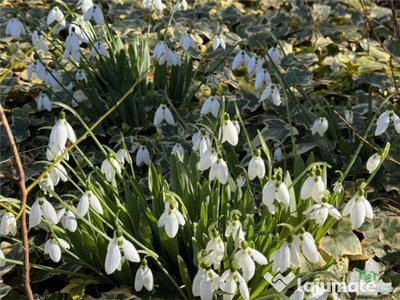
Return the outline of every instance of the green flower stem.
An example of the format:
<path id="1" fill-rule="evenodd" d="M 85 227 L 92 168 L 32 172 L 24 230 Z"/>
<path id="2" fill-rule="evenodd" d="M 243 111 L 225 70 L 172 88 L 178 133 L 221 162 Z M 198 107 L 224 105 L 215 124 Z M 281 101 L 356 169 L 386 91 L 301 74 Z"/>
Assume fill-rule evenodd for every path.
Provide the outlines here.
<path id="1" fill-rule="evenodd" d="M 238 118 L 243 129 L 244 134 L 252 157 L 254 156 L 254 154 L 249 137 L 246 129 L 244 125 L 244 123 L 239 110 L 237 106 L 236 101 L 233 101 L 235 108 L 236 114 Z M 269 165 L 271 165 L 271 162 L 269 158 Z"/>
<path id="2" fill-rule="evenodd" d="M 334 153 L 332 144 L 331 143 L 326 135 L 327 134 L 324 134 L 324 138 L 325 140 L 329 150 L 333 156 L 339 168 L 341 169 L 342 164 L 336 154 Z"/>
<path id="3" fill-rule="evenodd" d="M 293 151 L 293 155 L 296 159 L 297 155 L 297 151 L 296 148 L 295 137 L 293 131 L 293 127 L 291 119 L 291 116 L 289 108 L 289 103 L 287 95 L 286 90 L 284 87 L 283 89 L 285 100 L 285 104 L 287 116 L 289 124 L 289 127 L 292 144 Z"/>

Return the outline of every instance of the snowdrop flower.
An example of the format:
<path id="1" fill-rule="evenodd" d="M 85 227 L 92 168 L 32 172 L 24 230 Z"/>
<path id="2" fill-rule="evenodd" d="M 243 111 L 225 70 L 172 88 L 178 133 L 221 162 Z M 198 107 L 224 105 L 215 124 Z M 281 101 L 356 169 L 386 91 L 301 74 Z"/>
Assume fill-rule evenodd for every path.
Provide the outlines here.
<path id="1" fill-rule="evenodd" d="M 210 95 L 203 104 L 200 114 L 207 114 L 211 113 L 215 118 L 218 118 L 220 107 L 220 103 L 216 97 L 215 96 L 215 92 L 213 92 L 212 95 Z"/>
<path id="2" fill-rule="evenodd" d="M 165 40 L 160 40 L 155 47 L 153 52 L 152 59 L 156 59 L 160 57 L 165 53 L 166 53 L 168 49 L 169 49 L 167 45 L 164 41 Z M 160 37 L 161 39 L 163 38 L 161 37 Z"/>
<path id="3" fill-rule="evenodd" d="M 217 149 L 214 143 L 211 148 L 210 146 L 206 151 L 201 154 L 199 164 L 199 169 L 202 171 L 204 171 L 210 168 L 218 158 L 218 157 Z"/>
<path id="4" fill-rule="evenodd" d="M 158 125 L 165 119 L 168 124 L 173 125 L 174 125 L 174 119 L 172 114 L 168 107 L 164 104 L 161 104 L 156 111 L 154 118 L 154 125 L 156 126 Z"/>
<path id="5" fill-rule="evenodd" d="M 61 76 L 57 70 L 53 69 L 51 69 L 47 74 L 45 83 L 46 85 L 50 85 L 54 88 L 58 88 L 62 82 L 62 80 Z"/>
<path id="6" fill-rule="evenodd" d="M 272 81 L 271 82 L 271 77 L 267 70 L 265 68 L 261 68 L 256 74 L 255 81 L 255 88 L 256 90 L 260 87 L 262 83 L 264 83 L 268 86 L 269 85 L 271 85 Z"/>
<path id="7" fill-rule="evenodd" d="M 226 184 L 228 180 L 229 173 L 227 165 L 220 154 L 219 154 L 217 158 L 211 166 L 211 168 L 209 174 L 209 180 L 214 180 L 216 177 L 221 184 Z"/>
<path id="8" fill-rule="evenodd" d="M 59 162 L 57 162 L 57 164 L 51 169 L 50 170 L 48 174 L 50 175 L 53 186 L 55 186 L 59 183 L 60 179 L 64 182 L 65 182 L 68 180 L 67 176 L 67 172 L 64 166 Z"/>
<path id="9" fill-rule="evenodd" d="M 205 130 L 201 129 L 201 130 L 194 134 L 192 138 L 193 148 L 198 151 L 200 156 L 211 146 L 211 143 L 209 135 Z"/>
<path id="10" fill-rule="evenodd" d="M 313 125 L 310 129 L 312 133 L 312 135 L 315 135 L 317 133 L 322 137 L 327 130 L 329 125 L 327 120 L 325 117 L 321 117 L 316 119 Z"/>
<path id="11" fill-rule="evenodd" d="M 181 66 L 181 60 L 179 54 L 175 51 L 170 50 L 168 47 L 166 47 L 164 52 L 159 56 L 159 60 L 158 61 L 159 65 L 164 65 L 162 64 L 167 63 L 167 67 L 172 65 L 175 66 Z"/>
<path id="12" fill-rule="evenodd" d="M 232 64 L 232 70 L 240 69 L 243 63 L 247 69 L 250 58 L 248 55 L 245 50 L 245 45 L 242 44 L 240 47 L 241 50 L 239 52 L 235 57 Z"/>
<path id="13" fill-rule="evenodd" d="M 122 164 L 123 166 L 125 163 L 126 160 L 130 165 L 132 162 L 132 160 L 130 154 L 124 149 L 122 148 L 116 153 L 118 158 Z"/>
<path id="14" fill-rule="evenodd" d="M 272 270 L 275 274 L 279 271 L 283 273 L 290 267 L 294 268 L 298 268 L 300 266 L 300 262 L 299 249 L 292 243 L 293 239 L 293 236 L 289 235 L 279 249 L 275 250 L 270 256 L 270 260 L 273 261 Z"/>
<path id="15" fill-rule="evenodd" d="M 143 163 L 147 165 L 149 165 L 150 161 L 150 155 L 148 150 L 145 145 L 141 145 L 143 146 L 140 146 L 136 156 L 136 164 L 138 167 L 142 165 Z"/>
<path id="16" fill-rule="evenodd" d="M 343 216 L 346 216 L 350 214 L 351 222 L 354 228 L 358 228 L 365 222 L 365 218 L 373 219 L 373 210 L 369 201 L 365 198 L 364 194 L 364 190 L 360 189 L 351 199 L 346 205 L 343 212 Z"/>
<path id="17" fill-rule="evenodd" d="M 116 170 L 119 173 L 121 173 L 121 167 L 117 160 L 116 160 L 113 158 L 111 153 L 109 153 L 107 158 L 103 161 L 101 167 L 101 171 L 105 176 L 107 180 L 107 181 L 111 182 L 114 178 L 116 174 Z"/>
<path id="18" fill-rule="evenodd" d="M 5 256 L 2 250 L 0 248 L 0 258 L 5 259 Z M 6 262 L 4 261 L 0 261 L 0 267 L 4 267 L 6 264 Z"/>
<path id="19" fill-rule="evenodd" d="M 232 122 L 236 129 L 238 134 L 240 133 L 240 125 L 238 121 L 237 115 L 236 115 L 232 118 Z"/>
<path id="20" fill-rule="evenodd" d="M 94 58 L 97 54 L 107 57 L 108 57 L 108 54 L 106 49 L 103 44 L 99 43 L 101 42 L 96 42 L 91 49 L 91 54 Z"/>
<path id="21" fill-rule="evenodd" d="M 97 24 L 102 25 L 104 22 L 104 17 L 101 8 L 96 4 L 95 4 L 89 8 L 84 14 L 84 21 L 88 21 L 93 18 Z"/>
<path id="22" fill-rule="evenodd" d="M 113 273 L 117 268 L 120 264 L 122 259 L 121 252 L 123 251 L 124 255 L 126 259 L 132 262 L 140 262 L 140 257 L 136 249 L 133 244 L 122 236 L 122 230 L 118 228 L 116 235 L 110 242 L 108 245 L 105 263 L 105 270 L 108 275 Z"/>
<path id="23" fill-rule="evenodd" d="M 273 158 L 274 159 L 279 162 L 281 161 L 283 156 L 282 151 L 282 149 L 278 147 L 278 149 L 277 147 L 274 151 Z"/>
<path id="24" fill-rule="evenodd" d="M 274 85 L 274 88 L 272 94 L 272 98 L 273 102 L 276 106 L 280 106 L 282 103 L 281 97 L 280 96 L 280 92 L 277 85 Z"/>
<path id="25" fill-rule="evenodd" d="M 185 225 L 185 221 L 182 215 L 178 209 L 177 210 L 178 204 L 175 200 L 170 200 L 165 203 L 165 210 L 158 221 L 158 227 L 165 227 L 165 231 L 167 234 L 169 238 L 174 238 L 176 235 L 178 231 L 179 227 L 179 225 Z"/>
<path id="26" fill-rule="evenodd" d="M 246 179 L 243 174 L 240 174 L 237 178 L 237 185 L 240 189 L 241 188 L 245 185 L 246 181 Z"/>
<path id="27" fill-rule="evenodd" d="M 177 1 L 174 6 L 171 7 L 170 13 L 172 13 L 174 11 L 181 10 L 186 11 L 188 7 L 188 4 L 186 0 L 177 0 Z"/>
<path id="28" fill-rule="evenodd" d="M 337 180 L 333 185 L 333 191 L 337 193 L 341 193 L 343 190 L 343 186 L 341 181 L 339 180 Z"/>
<path id="29" fill-rule="evenodd" d="M 64 240 L 60 238 L 56 238 L 58 239 L 49 239 L 45 244 L 44 248 L 44 252 L 45 254 L 49 254 L 50 258 L 56 263 L 60 261 L 61 257 L 61 249 L 60 244 L 64 249 L 69 249 L 70 245 Z"/>
<path id="30" fill-rule="evenodd" d="M 63 12 L 57 7 L 53 7 L 50 11 L 47 17 L 47 24 L 50 25 L 54 22 L 60 22 L 61 20 L 60 26 L 64 27 L 66 25 L 66 21 L 65 21 Z"/>
<path id="31" fill-rule="evenodd" d="M 86 23 L 83 19 L 76 17 L 74 21 L 69 25 L 69 35 L 71 35 L 73 31 L 74 31 L 78 38 L 80 42 L 89 43 L 89 40 L 93 40 L 94 38 L 93 34 L 87 27 Z"/>
<path id="32" fill-rule="evenodd" d="M 257 73 L 260 69 L 261 71 L 264 62 L 263 58 L 258 55 L 261 55 L 261 51 L 257 51 L 257 54 L 252 57 L 249 61 L 247 68 L 248 73 L 250 74 L 254 72 L 255 73 Z"/>
<path id="33" fill-rule="evenodd" d="M 249 292 L 247 284 L 245 280 L 237 270 L 237 268 L 234 264 L 231 268 L 223 273 L 220 280 L 221 280 L 220 286 L 222 291 L 232 294 L 232 295 L 223 294 L 223 300 L 233 300 L 237 292 L 238 286 L 239 284 L 239 290 L 241 295 L 245 300 L 249 300 L 250 298 Z"/>
<path id="34" fill-rule="evenodd" d="M 225 232 L 225 236 L 228 237 L 229 237 L 231 234 L 233 239 L 236 243 L 236 239 L 239 242 L 244 240 L 244 233 L 242 229 L 242 225 L 237 215 L 234 215 L 232 220 L 227 227 Z"/>
<path id="35" fill-rule="evenodd" d="M 272 84 L 268 84 L 261 95 L 259 102 L 266 100 L 271 94 Z M 262 71 L 262 70 L 263 69 L 259 70 Z"/>
<path id="36" fill-rule="evenodd" d="M 44 36 L 43 35 L 38 33 L 38 30 L 34 30 L 34 32 L 32 34 L 32 44 L 34 45 L 40 41 Z M 46 52 L 48 51 L 48 48 L 46 44 L 46 40 L 44 40 L 38 44 L 35 48 L 37 51 L 41 49 Z"/>
<path id="37" fill-rule="evenodd" d="M 328 214 L 332 216 L 334 218 L 338 220 L 339 220 L 341 216 L 339 212 L 335 207 L 328 203 L 327 202 L 327 197 L 324 197 L 323 201 L 322 203 L 318 203 L 311 206 L 305 211 L 302 213 L 305 215 L 309 215 L 311 216 L 311 220 L 315 220 L 315 221 L 317 225 L 321 225 L 324 223 L 328 216 Z"/>
<path id="38" fill-rule="evenodd" d="M 40 187 L 44 193 L 44 195 L 46 195 L 48 194 L 47 190 L 55 191 L 54 190 L 54 184 L 50 175 L 51 174 L 46 174 L 39 180 L 40 186 Z M 46 168 L 43 170 L 47 170 L 47 166 Z M 51 193 L 50 196 L 51 197 L 52 197 Z"/>
<path id="39" fill-rule="evenodd" d="M 141 261 L 141 265 L 138 269 L 136 273 L 135 280 L 135 290 L 137 291 L 141 291 L 143 287 L 144 286 L 148 291 L 152 291 L 153 290 L 154 282 L 153 275 L 151 270 L 147 265 L 147 261 L 145 258 Z"/>
<path id="40" fill-rule="evenodd" d="M 297 248 L 299 253 L 300 246 L 302 251 L 302 252 L 306 259 L 313 263 L 317 263 L 319 259 L 319 256 L 317 248 L 313 237 L 310 233 L 305 231 L 304 228 L 301 228 L 300 234 L 296 235 L 293 240 L 293 245 Z"/>
<path id="41" fill-rule="evenodd" d="M 180 39 L 179 44 L 184 50 L 184 51 L 188 51 L 188 50 L 190 47 L 196 50 L 197 47 L 193 38 L 191 35 L 191 34 L 188 30 L 188 33 L 186 34 Z"/>
<path id="42" fill-rule="evenodd" d="M 265 55 L 265 58 L 267 62 L 270 62 L 270 58 L 276 67 L 280 66 L 279 65 L 280 60 L 279 55 L 276 49 L 277 48 L 272 47 L 267 51 L 268 55 Z"/>
<path id="43" fill-rule="evenodd" d="M 272 176 L 271 180 L 264 185 L 262 195 L 263 193 L 262 200 L 263 204 L 267 206 L 270 213 L 275 214 L 275 208 L 273 204 L 275 200 L 288 206 L 290 205 L 290 198 L 288 189 L 286 185 L 282 180 L 282 175 L 280 171 Z"/>
<path id="44" fill-rule="evenodd" d="M 93 5 L 93 4 L 92 0 L 79 0 L 77 4 L 77 9 L 80 9 L 81 8 L 84 15 L 86 13 L 88 9 L 90 9 Z"/>
<path id="45" fill-rule="evenodd" d="M 10 35 L 14 37 L 15 38 L 20 38 L 21 34 L 25 35 L 26 33 L 25 29 L 20 21 L 16 18 L 12 18 L 12 19 L 8 21 L 5 32 L 6 35 Z"/>
<path id="46" fill-rule="evenodd" d="M 63 55 L 63 59 L 67 59 L 70 54 L 76 62 L 80 61 L 80 50 L 79 46 L 81 42 L 80 42 L 79 38 L 75 32 L 75 28 L 72 28 L 71 32 L 67 37 L 64 45 L 65 49 Z"/>
<path id="47" fill-rule="evenodd" d="M 382 159 L 382 156 L 378 153 L 373 154 L 368 160 L 366 166 L 366 167 L 369 172 L 369 174 L 373 173 L 378 167 L 379 166 Z"/>
<path id="48" fill-rule="evenodd" d="M 345 110 L 345 117 L 346 121 L 350 124 L 353 124 L 353 114 L 351 110 L 349 109 L 347 110 Z"/>
<path id="49" fill-rule="evenodd" d="M 43 65 L 39 59 L 34 59 L 32 63 L 30 65 L 27 72 L 27 77 L 28 81 L 30 81 L 32 77 L 32 73 L 36 73 L 37 77 L 44 82 L 46 81 L 46 73 L 45 69 Z"/>
<path id="50" fill-rule="evenodd" d="M 173 148 L 171 153 L 175 155 L 178 153 L 179 153 L 180 157 L 183 158 L 184 154 L 184 150 L 183 146 L 179 143 L 176 143 Z"/>
<path id="51" fill-rule="evenodd" d="M 395 123 L 394 124 L 395 129 L 399 134 L 400 132 L 400 118 L 394 113 L 393 108 L 393 104 L 389 104 L 388 106 L 388 110 L 381 114 L 377 121 L 377 126 L 375 132 L 375 136 L 381 135 L 384 131 L 385 132 L 391 122 Z"/>
<path id="52" fill-rule="evenodd" d="M 265 164 L 262 158 L 261 157 L 261 151 L 258 149 L 255 154 L 250 161 L 248 168 L 248 170 L 249 180 L 253 180 L 254 178 L 259 177 L 261 180 L 265 175 Z"/>
<path id="53" fill-rule="evenodd" d="M 50 134 L 50 138 L 49 147 L 55 152 L 64 151 L 67 140 L 71 140 L 71 144 L 76 142 L 76 136 L 70 124 L 66 121 L 64 111 L 60 112 L 59 119 L 54 126 Z M 48 160 L 52 160 L 53 158 L 49 159 L 47 156 Z"/>
<path id="54" fill-rule="evenodd" d="M 29 218 L 29 225 L 30 227 L 34 227 L 38 225 L 41 221 L 42 216 L 53 225 L 57 224 L 58 220 L 56 212 L 52 205 L 43 196 L 39 196 L 31 207 Z"/>
<path id="55" fill-rule="evenodd" d="M 219 275 L 215 273 L 207 263 L 203 262 L 200 267 L 194 279 L 192 287 L 192 291 L 195 298 L 200 296 L 201 300 L 213 300 L 213 292 L 219 288 L 220 280 Z"/>
<path id="56" fill-rule="evenodd" d="M 213 50 L 216 50 L 220 45 L 222 49 L 226 49 L 226 45 L 224 39 L 220 36 L 222 35 L 218 35 L 214 38 L 213 45 Z"/>
<path id="57" fill-rule="evenodd" d="M 213 229 L 213 238 L 209 240 L 206 247 L 206 251 L 209 252 L 204 258 L 208 263 L 209 264 L 214 266 L 214 269 L 218 269 L 223 258 L 225 249 L 224 244 L 219 233 L 216 229 Z"/>
<path id="58" fill-rule="evenodd" d="M 87 82 L 87 76 L 83 70 L 79 69 L 78 68 L 76 75 L 76 80 L 79 81 L 85 81 L 86 84 Z"/>
<path id="59" fill-rule="evenodd" d="M 5 235 L 9 234 L 10 232 L 12 236 L 15 236 L 17 228 L 17 224 L 16 221 L 15 216 L 13 213 L 9 212 L 5 212 L 2 217 L 0 225 L 0 234 Z"/>
<path id="60" fill-rule="evenodd" d="M 222 134 L 221 143 L 223 143 L 227 140 L 232 146 L 236 146 L 238 142 L 238 132 L 235 126 L 230 119 L 229 115 L 226 112 L 224 115 L 224 120 L 222 128 Z M 221 135 L 221 127 L 220 129 L 220 137 Z"/>
<path id="61" fill-rule="evenodd" d="M 69 209 L 67 212 L 65 207 L 64 207 L 57 212 L 57 218 L 59 222 L 61 220 L 63 228 L 67 229 L 71 232 L 75 232 L 77 228 L 77 221 L 75 216 Z"/>
<path id="62" fill-rule="evenodd" d="M 102 207 L 98 198 L 89 187 L 87 189 L 80 199 L 77 207 L 77 211 L 80 215 L 85 216 L 89 208 L 89 204 L 98 214 L 102 215 L 103 211 Z"/>
<path id="63" fill-rule="evenodd" d="M 322 175 L 322 171 L 319 167 L 314 171 L 316 172 L 312 171 L 310 172 L 301 189 L 301 198 L 303 199 L 307 199 L 311 197 L 314 201 L 319 202 L 323 199 L 325 191 L 325 185 L 323 181 L 321 175 Z"/>
<path id="64" fill-rule="evenodd" d="M 261 265 L 266 265 L 268 262 L 266 258 L 263 254 L 258 251 L 254 249 L 249 247 L 247 241 L 242 241 L 239 245 L 241 249 L 234 255 L 237 260 L 238 267 L 242 269 L 243 277 L 245 281 L 249 281 L 254 275 L 255 271 L 255 262 Z"/>
<path id="65" fill-rule="evenodd" d="M 144 0 L 141 6 L 143 8 L 150 8 L 152 3 L 153 2 L 156 9 L 157 10 L 161 12 L 163 9 L 162 5 L 162 1 L 160 0 Z"/>

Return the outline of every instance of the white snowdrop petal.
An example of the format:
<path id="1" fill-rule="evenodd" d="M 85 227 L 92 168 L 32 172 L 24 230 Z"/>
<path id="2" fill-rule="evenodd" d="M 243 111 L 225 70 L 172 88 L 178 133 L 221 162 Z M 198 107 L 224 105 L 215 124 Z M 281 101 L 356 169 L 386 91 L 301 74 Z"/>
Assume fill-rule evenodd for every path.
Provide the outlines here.
<path id="1" fill-rule="evenodd" d="M 51 240 L 48 246 L 48 253 L 51 259 L 56 263 L 60 261 L 61 257 L 61 249 L 59 245 L 55 242 Z"/>
<path id="2" fill-rule="evenodd" d="M 51 203 L 44 199 L 43 202 L 42 208 L 41 208 L 44 218 L 49 221 L 51 225 L 53 225 L 57 224 L 58 221 L 57 214 L 54 208 L 51 204 Z"/>
<path id="3" fill-rule="evenodd" d="M 351 222 L 354 228 L 359 228 L 364 222 L 366 214 L 366 210 L 363 201 L 359 198 L 354 204 L 351 210 L 350 214 Z"/>
<path id="4" fill-rule="evenodd" d="M 108 246 L 105 263 L 105 268 L 106 272 L 108 275 L 114 272 L 117 268 L 121 261 L 121 254 L 118 245 L 118 239 L 114 238 L 109 244 Z"/>
<path id="5" fill-rule="evenodd" d="M 134 262 L 140 262 L 140 257 L 136 249 L 132 243 L 124 238 L 125 237 L 122 237 L 123 243 L 123 247 L 124 255 L 129 261 Z"/>
<path id="6" fill-rule="evenodd" d="M 306 231 L 303 235 L 302 250 L 303 253 L 306 258 L 313 263 L 317 263 L 319 259 L 318 252 L 313 238 L 311 234 L 307 232 Z"/>

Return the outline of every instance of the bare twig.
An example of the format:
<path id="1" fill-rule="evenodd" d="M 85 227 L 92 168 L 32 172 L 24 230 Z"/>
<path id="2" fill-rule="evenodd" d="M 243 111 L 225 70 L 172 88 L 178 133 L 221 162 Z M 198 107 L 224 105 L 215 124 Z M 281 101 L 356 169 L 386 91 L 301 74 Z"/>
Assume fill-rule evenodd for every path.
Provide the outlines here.
<path id="1" fill-rule="evenodd" d="M 15 163 L 18 169 L 18 175 L 17 179 L 21 194 L 21 204 L 20 208 L 21 218 L 20 217 L 21 230 L 23 249 L 23 283 L 27 299 L 33 300 L 33 295 L 30 284 L 29 271 L 29 252 L 28 233 L 26 221 L 26 216 L 25 212 L 27 196 L 28 192 L 25 185 L 25 176 L 24 171 L 19 155 L 16 143 L 3 109 L 2 105 L 0 103 L 0 113 L 2 124 L 4 127 L 14 158 Z"/>

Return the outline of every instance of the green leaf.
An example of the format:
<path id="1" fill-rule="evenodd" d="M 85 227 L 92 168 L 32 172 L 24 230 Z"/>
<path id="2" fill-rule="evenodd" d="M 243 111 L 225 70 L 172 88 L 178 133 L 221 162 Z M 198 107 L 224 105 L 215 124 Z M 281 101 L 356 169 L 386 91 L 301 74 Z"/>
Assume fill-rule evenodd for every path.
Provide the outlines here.
<path id="1" fill-rule="evenodd" d="M 189 299 L 194 299 L 194 297 L 192 291 L 191 278 L 190 278 L 188 270 L 184 261 L 181 256 L 178 256 L 179 270 L 181 278 L 185 286 L 186 291 L 189 297 Z"/>
<path id="2" fill-rule="evenodd" d="M 307 69 L 301 69 L 293 67 L 288 70 L 284 78 L 288 86 L 298 86 L 299 84 L 304 87 L 305 86 L 309 86 L 311 83 L 311 71 Z"/>

